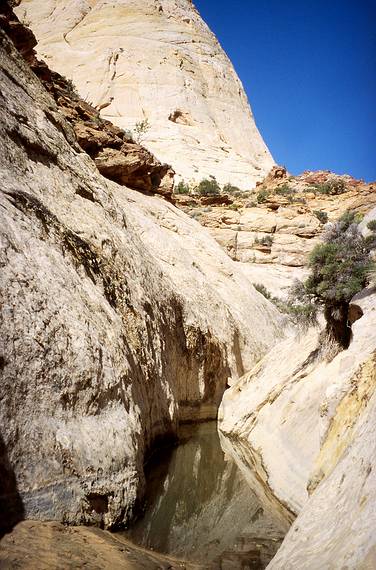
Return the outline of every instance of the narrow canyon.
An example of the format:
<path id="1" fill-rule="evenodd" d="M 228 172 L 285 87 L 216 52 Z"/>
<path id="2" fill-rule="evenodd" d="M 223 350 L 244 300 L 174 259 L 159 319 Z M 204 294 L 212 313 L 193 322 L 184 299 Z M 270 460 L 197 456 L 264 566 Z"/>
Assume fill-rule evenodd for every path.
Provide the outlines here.
<path id="1" fill-rule="evenodd" d="M 6 569 L 175 569 L 368 570 L 376 567 L 376 436 L 376 292 L 372 270 L 346 303 L 345 327 L 350 341 L 344 346 L 328 341 L 328 307 L 320 305 L 316 320 L 300 327 L 290 302 L 294 281 L 309 279 L 313 251 L 327 242 L 338 227 L 352 232 L 373 269 L 376 210 L 376 185 L 325 171 L 307 171 L 295 177 L 274 161 L 257 128 L 244 90 L 228 57 L 190 0 L 45 0 L 15 0 L 0 6 L 0 165 L 2 182 L 0 196 L 0 567 Z"/>

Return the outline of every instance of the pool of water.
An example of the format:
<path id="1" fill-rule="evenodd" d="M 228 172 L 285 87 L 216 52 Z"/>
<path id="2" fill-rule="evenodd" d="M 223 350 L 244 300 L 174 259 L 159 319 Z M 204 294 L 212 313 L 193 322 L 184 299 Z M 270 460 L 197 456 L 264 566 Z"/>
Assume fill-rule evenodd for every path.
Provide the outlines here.
<path id="1" fill-rule="evenodd" d="M 291 523 L 291 518 L 273 498 L 265 492 L 243 451 L 239 454 L 228 439 L 222 447 L 215 421 L 196 426 L 182 429 L 180 445 L 171 449 L 160 451 L 153 456 L 146 469 L 147 491 L 143 513 L 130 529 L 124 533 L 127 538 L 144 547 L 188 561 L 200 563 L 211 569 L 231 570 L 264 569 L 277 550 Z"/>

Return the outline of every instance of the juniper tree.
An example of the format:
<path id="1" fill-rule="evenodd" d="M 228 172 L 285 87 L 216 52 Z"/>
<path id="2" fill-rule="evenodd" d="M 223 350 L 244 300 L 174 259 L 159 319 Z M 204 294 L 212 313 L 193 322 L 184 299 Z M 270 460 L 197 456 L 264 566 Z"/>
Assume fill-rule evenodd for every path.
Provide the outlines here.
<path id="1" fill-rule="evenodd" d="M 314 248 L 309 258 L 309 265 L 310 273 L 305 282 L 296 282 L 290 291 L 291 312 L 297 321 L 304 321 L 309 324 L 314 323 L 317 319 L 318 312 L 322 307 L 326 323 L 326 331 L 329 336 L 343 347 L 347 348 L 350 342 L 351 330 L 348 324 L 348 314 L 349 304 L 352 297 L 366 286 L 368 281 L 370 272 L 375 266 L 370 252 L 376 248 L 376 226 L 371 222 L 368 226 L 371 232 L 366 238 L 359 229 L 359 220 L 355 212 L 346 212 L 336 223 L 330 224 L 323 237 L 323 241 Z"/>

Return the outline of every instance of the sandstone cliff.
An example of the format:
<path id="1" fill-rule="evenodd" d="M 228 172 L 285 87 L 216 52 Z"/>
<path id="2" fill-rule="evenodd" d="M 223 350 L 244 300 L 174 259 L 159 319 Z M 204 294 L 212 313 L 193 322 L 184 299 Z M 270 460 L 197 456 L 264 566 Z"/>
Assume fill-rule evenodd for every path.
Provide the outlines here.
<path id="1" fill-rule="evenodd" d="M 275 308 L 256 292 L 234 263 L 199 224 L 159 197 L 146 196 L 102 177 L 92 159 L 78 145 L 72 128 L 59 111 L 56 103 L 1 31 L 0 165 L 2 178 L 1 199 L 1 407 L 2 505 L 1 512 L 9 524 L 8 514 L 16 505 L 25 517 L 114 526 L 127 520 L 143 486 L 143 461 L 146 452 L 159 436 L 174 435 L 178 421 L 214 417 L 229 375 L 240 376 L 268 350 L 281 330 L 281 319 Z"/>
<path id="2" fill-rule="evenodd" d="M 376 487 L 374 470 L 375 442 L 374 433 L 375 417 L 376 292 L 371 288 L 356 296 L 352 302 L 353 312 L 358 318 L 352 327 L 353 339 L 348 349 L 340 353 L 329 364 L 320 355 L 317 330 L 312 330 L 297 339 L 287 339 L 277 346 L 250 372 L 225 393 L 220 409 L 221 429 L 233 437 L 238 438 L 251 454 L 262 478 L 283 502 L 299 515 L 277 554 L 268 567 L 278 570 L 307 568 L 314 570 L 325 568 L 373 568 L 376 544 L 373 530 L 376 523 L 375 509 Z"/>
<path id="3" fill-rule="evenodd" d="M 257 129 L 243 88 L 230 62 L 214 36 L 200 17 L 190 0 L 120 0 L 116 1 L 80 0 L 68 3 L 62 0 L 22 0 L 16 12 L 32 29 L 38 38 L 38 54 L 55 70 L 72 79 L 79 92 L 85 99 L 101 109 L 101 115 L 122 128 L 132 129 L 137 122 L 148 119 L 151 129 L 145 135 L 142 143 L 162 161 L 171 164 L 181 178 L 196 181 L 213 174 L 222 183 L 232 182 L 243 188 L 250 188 L 270 170 L 274 162 Z"/>

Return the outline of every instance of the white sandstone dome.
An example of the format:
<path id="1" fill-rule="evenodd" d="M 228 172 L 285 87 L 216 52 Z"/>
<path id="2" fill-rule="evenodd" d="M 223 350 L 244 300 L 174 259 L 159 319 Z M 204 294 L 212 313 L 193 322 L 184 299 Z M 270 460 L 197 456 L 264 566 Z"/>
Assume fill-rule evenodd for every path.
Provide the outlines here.
<path id="1" fill-rule="evenodd" d="M 213 174 L 221 184 L 230 182 L 244 189 L 254 187 L 257 181 L 263 179 L 274 163 L 273 159 L 257 128 L 243 87 L 230 61 L 190 0 L 43 0 L 22 0 L 16 11 L 20 19 L 31 27 L 38 40 L 37 53 L 55 70 L 73 80 L 81 96 L 101 109 L 101 115 L 124 129 L 134 129 L 136 123 L 147 119 L 150 125 L 141 142 L 162 161 L 172 164 L 179 178 L 189 181 L 198 181 Z"/>

